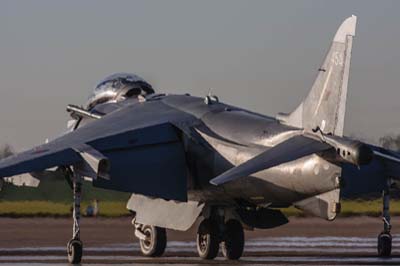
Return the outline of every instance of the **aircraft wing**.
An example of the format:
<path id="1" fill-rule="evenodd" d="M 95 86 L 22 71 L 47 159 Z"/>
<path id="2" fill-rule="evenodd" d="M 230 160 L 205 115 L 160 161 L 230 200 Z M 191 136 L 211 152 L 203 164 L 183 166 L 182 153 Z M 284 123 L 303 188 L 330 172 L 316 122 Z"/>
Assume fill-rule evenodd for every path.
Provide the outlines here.
<path id="1" fill-rule="evenodd" d="M 21 174 L 41 171 L 52 167 L 76 164 L 82 160 L 78 153 L 73 150 L 73 149 L 65 147 L 59 147 L 52 143 L 49 145 L 42 145 L 35 148 L 19 154 L 14 155 L 0 161 L 0 177 L 10 177 Z"/>
<path id="2" fill-rule="evenodd" d="M 93 177 L 94 184 L 102 187 L 168 199 L 186 201 L 186 173 L 184 152 L 174 124 L 184 125 L 187 120 L 193 121 L 193 117 L 158 101 L 142 104 L 132 104 L 118 110 L 45 144 L 7 158 L 0 161 L 0 178 L 9 177 L 25 173 L 38 172 L 57 166 L 84 165 L 86 176 Z M 107 180 L 108 174 L 98 175 L 101 169 L 106 171 L 110 168 L 112 180 Z M 90 176 L 90 171 L 97 172 L 97 176 Z M 154 184 L 162 184 L 155 187 Z"/>
<path id="3" fill-rule="evenodd" d="M 211 184 L 216 185 L 220 185 L 242 177 L 245 177 L 260 171 L 266 169 L 291 161 L 295 160 L 308 155 L 333 148 L 330 145 L 304 136 L 295 136 L 269 149 L 255 157 L 227 171 L 210 181 Z"/>

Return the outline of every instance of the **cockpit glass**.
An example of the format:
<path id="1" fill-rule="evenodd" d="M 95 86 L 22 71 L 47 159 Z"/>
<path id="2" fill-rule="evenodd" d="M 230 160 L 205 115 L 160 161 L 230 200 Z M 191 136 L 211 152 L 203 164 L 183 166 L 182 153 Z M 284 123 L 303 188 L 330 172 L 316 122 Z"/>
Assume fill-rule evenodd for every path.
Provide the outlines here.
<path id="1" fill-rule="evenodd" d="M 129 98 L 130 97 L 141 94 L 145 95 L 149 94 L 154 93 L 154 91 L 149 83 L 148 83 L 137 75 L 128 73 L 117 73 L 107 77 L 98 83 L 98 84 L 94 89 L 88 100 L 88 108 L 96 104 L 101 102 L 105 102 L 113 99 L 117 101 L 116 97 L 121 98 L 121 96 Z"/>

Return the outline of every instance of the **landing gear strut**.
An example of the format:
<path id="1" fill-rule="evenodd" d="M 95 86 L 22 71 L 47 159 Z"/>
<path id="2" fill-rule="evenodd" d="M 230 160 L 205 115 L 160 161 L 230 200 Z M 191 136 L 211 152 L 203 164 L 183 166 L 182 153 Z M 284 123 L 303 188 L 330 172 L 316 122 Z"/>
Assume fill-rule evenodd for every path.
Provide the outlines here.
<path id="1" fill-rule="evenodd" d="M 80 209 L 81 197 L 82 181 L 82 177 L 76 173 L 71 174 L 73 189 L 74 206 L 73 204 L 73 235 L 72 239 L 68 242 L 67 247 L 68 261 L 72 264 L 77 264 L 81 262 L 83 245 L 80 239 Z"/>
<path id="2" fill-rule="evenodd" d="M 379 234 L 378 239 L 378 256 L 383 257 L 388 257 L 391 255 L 392 245 L 391 227 L 390 221 L 391 219 L 389 210 L 390 196 L 390 184 L 389 181 L 387 187 L 383 192 L 383 212 L 382 219 L 384 224 L 384 228 L 382 232 Z"/>

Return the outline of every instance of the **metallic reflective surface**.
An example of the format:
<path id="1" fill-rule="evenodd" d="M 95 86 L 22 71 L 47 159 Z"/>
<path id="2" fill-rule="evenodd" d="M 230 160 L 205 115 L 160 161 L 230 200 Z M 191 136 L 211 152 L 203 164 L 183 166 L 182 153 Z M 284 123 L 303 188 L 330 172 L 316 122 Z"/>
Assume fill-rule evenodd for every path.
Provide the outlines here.
<path id="1" fill-rule="evenodd" d="M 87 108 L 89 109 L 93 107 L 94 105 L 110 101 L 120 101 L 133 96 L 150 94 L 154 92 L 150 84 L 138 76 L 134 74 L 126 73 L 117 73 L 107 77 L 98 83 L 98 84 L 94 89 L 87 102 Z"/>

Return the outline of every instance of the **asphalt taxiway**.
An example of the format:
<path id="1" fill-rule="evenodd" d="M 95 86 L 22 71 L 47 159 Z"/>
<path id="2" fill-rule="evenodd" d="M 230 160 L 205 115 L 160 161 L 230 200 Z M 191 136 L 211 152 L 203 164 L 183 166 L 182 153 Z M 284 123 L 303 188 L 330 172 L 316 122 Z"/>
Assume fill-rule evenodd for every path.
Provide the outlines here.
<path id="1" fill-rule="evenodd" d="M 197 258 L 195 242 L 195 227 L 187 232 L 168 231 L 169 242 L 165 256 L 155 259 L 141 257 L 139 250 L 139 246 L 133 235 L 133 230 L 128 217 L 114 219 L 94 218 L 83 218 L 81 236 L 84 243 L 83 265 L 108 265 L 112 264 L 127 265 L 212 265 L 216 264 L 227 265 L 239 264 L 255 265 L 400 265 L 400 218 L 393 217 L 393 256 L 389 259 L 376 258 L 376 237 L 382 226 L 380 219 L 371 217 L 341 218 L 332 222 L 328 222 L 314 218 L 292 218 L 289 224 L 279 228 L 259 231 L 246 232 L 246 239 L 245 253 L 240 261 L 227 261 L 221 255 L 215 261 L 204 261 Z M 1 218 L 0 265 L 66 265 L 65 243 L 71 236 L 71 219 L 35 218 L 21 218 L 17 219 Z"/>

